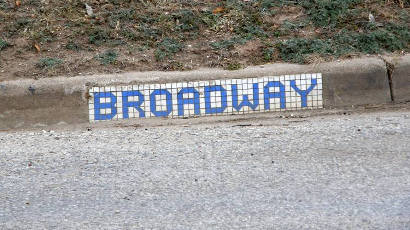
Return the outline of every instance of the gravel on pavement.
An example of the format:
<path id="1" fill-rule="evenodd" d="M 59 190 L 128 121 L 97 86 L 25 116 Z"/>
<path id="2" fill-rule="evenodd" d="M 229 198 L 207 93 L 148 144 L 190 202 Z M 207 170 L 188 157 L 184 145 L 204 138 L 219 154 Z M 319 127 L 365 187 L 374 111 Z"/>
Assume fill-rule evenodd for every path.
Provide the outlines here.
<path id="1" fill-rule="evenodd" d="M 90 130 L 31 130 L 0 133 L 0 229 L 136 229 L 140 228 L 157 229 L 410 229 L 410 110 L 397 111 L 386 111 L 363 114 L 323 116 L 294 119 L 281 119 L 275 118 L 258 121 L 210 123 L 201 125 L 152 127 L 146 128 L 122 127 L 94 128 Z"/>

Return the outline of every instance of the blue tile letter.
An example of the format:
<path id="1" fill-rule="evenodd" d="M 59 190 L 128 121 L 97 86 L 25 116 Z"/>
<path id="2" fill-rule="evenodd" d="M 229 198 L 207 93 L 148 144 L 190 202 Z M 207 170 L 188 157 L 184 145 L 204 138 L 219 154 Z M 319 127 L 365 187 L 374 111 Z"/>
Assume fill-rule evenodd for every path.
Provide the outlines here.
<path id="1" fill-rule="evenodd" d="M 167 90 L 163 89 L 157 89 L 153 91 L 150 96 L 150 104 L 151 112 L 157 117 L 167 117 L 172 111 L 172 97 L 171 93 Z M 157 111 L 156 106 L 156 96 L 158 95 L 166 95 L 166 104 L 167 110 L 165 111 Z"/>
<path id="2" fill-rule="evenodd" d="M 314 89 L 317 84 L 317 80 L 315 79 L 311 79 L 311 86 L 306 90 L 300 90 L 296 85 L 296 81 L 294 80 L 291 81 L 290 84 L 293 89 L 300 95 L 301 95 L 301 101 L 302 99 L 301 107 L 307 107 L 307 95 Z"/>
<path id="3" fill-rule="evenodd" d="M 281 109 L 285 109 L 286 107 L 286 101 L 285 86 L 279 81 L 269 81 L 264 87 L 264 106 L 265 110 L 269 110 L 270 108 L 270 99 L 273 98 L 280 98 L 280 107 Z M 278 92 L 269 92 L 271 87 L 279 87 L 280 91 Z"/>
<path id="4" fill-rule="evenodd" d="M 117 113 L 116 104 L 117 100 L 115 95 L 110 92 L 101 92 L 97 93 L 94 93 L 94 112 L 95 120 L 111 120 Z M 111 109 L 111 113 L 109 114 L 101 114 L 101 109 Z M 110 102 L 102 103 L 100 101 L 101 98 L 110 98 Z"/>
<path id="5" fill-rule="evenodd" d="M 184 105 L 187 104 L 194 104 L 194 109 L 195 115 L 199 115 L 200 113 L 200 97 L 199 93 L 195 88 L 191 87 L 187 88 L 182 88 L 178 93 L 178 114 L 179 116 L 183 116 L 184 114 Z M 194 94 L 194 98 L 192 98 L 184 99 L 184 94 L 187 94 L 185 93 L 190 93 Z"/>
<path id="6" fill-rule="evenodd" d="M 140 107 L 144 101 L 144 95 L 139 91 L 123 91 L 122 94 L 122 98 L 123 114 L 123 118 L 125 119 L 129 118 L 129 108 L 132 107 L 136 109 L 139 113 L 139 117 L 145 117 L 145 113 L 143 109 L 141 108 Z M 127 99 L 131 96 L 136 96 L 140 99 L 137 101 L 130 101 Z"/>
<path id="7" fill-rule="evenodd" d="M 218 85 L 219 86 L 206 86 L 204 87 L 205 95 L 205 110 L 206 114 L 213 114 L 222 113 L 227 107 L 227 95 L 226 91 L 222 86 Z M 212 108 L 211 105 L 211 92 L 215 92 L 216 91 L 220 91 L 221 97 L 221 107 Z"/>
<path id="8" fill-rule="evenodd" d="M 254 83 L 253 86 L 253 105 L 249 100 L 249 96 L 247 95 L 243 95 L 243 99 L 241 103 L 238 106 L 238 94 L 237 85 L 235 84 L 232 85 L 232 99 L 233 107 L 238 111 L 240 111 L 242 107 L 247 106 L 254 110 L 258 107 L 259 103 L 259 90 L 258 83 Z"/>

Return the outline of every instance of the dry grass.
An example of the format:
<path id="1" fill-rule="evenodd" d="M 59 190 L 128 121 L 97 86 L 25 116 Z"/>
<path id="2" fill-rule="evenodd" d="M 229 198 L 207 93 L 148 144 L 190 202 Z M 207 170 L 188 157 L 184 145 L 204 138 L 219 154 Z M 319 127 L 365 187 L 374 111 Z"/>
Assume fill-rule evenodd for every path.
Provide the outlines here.
<path id="1" fill-rule="evenodd" d="M 36 78 L 60 75 L 74 75 L 103 72 L 109 72 L 159 70 L 188 70 L 203 67 L 220 67 L 230 69 L 235 69 L 250 65 L 279 61 L 301 62 L 302 63 L 328 60 L 366 53 L 405 52 L 410 48 L 405 44 L 408 38 L 406 32 L 410 26 L 409 13 L 409 2 L 402 0 L 337 0 L 333 1 L 317 0 L 286 1 L 282 0 L 226 0 L 222 1 L 206 0 L 183 1 L 179 0 L 65 0 L 23 0 L 16 4 L 16 0 L 0 0 L 0 43 L 0 80 L 20 78 Z M 39 68 L 39 61 L 48 57 L 62 62 L 52 68 Z M 368 19 L 369 12 L 373 14 L 381 26 L 375 27 L 369 24 Z M 116 54 L 115 61 L 110 61 L 113 55 L 96 59 L 108 49 Z M 93 15 L 87 15 L 84 2 L 92 7 Z M 373 44 L 366 49 L 361 49 L 360 44 Z M 352 46 L 349 40 L 354 38 L 357 42 Z M 347 34 L 351 37 L 340 36 Z"/>
<path id="2" fill-rule="evenodd" d="M 405 8 L 405 5 L 406 1 L 402 0 L 386 0 L 386 3 L 390 5 L 391 4 L 396 4 L 401 8 Z M 408 0 L 407 2 L 407 6 L 409 4 Z"/>

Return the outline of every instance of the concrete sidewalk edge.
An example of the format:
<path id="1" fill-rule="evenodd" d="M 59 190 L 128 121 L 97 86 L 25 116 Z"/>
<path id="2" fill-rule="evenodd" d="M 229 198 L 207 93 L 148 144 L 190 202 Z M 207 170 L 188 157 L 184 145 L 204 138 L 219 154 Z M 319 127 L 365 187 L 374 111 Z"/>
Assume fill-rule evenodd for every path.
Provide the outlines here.
<path id="1" fill-rule="evenodd" d="M 203 69 L 185 72 L 135 72 L 120 74 L 80 76 L 71 78 L 61 77 L 34 80 L 30 79 L 0 82 L 0 130 L 5 130 L 24 127 L 43 126 L 61 123 L 66 124 L 88 123 L 88 88 L 95 86 L 141 84 L 226 79 L 284 75 L 288 74 L 323 73 L 323 99 L 325 108 L 337 108 L 349 106 L 372 104 L 382 104 L 391 102 L 391 94 L 388 69 L 385 61 L 380 58 L 370 57 L 335 62 L 323 63 L 315 65 L 277 64 L 250 67 L 236 71 L 229 71 L 217 69 Z M 410 83 L 409 71 L 410 67 L 410 55 L 394 59 L 395 65 L 393 89 L 397 94 L 397 98 L 401 101 L 410 100 L 409 95 Z"/>

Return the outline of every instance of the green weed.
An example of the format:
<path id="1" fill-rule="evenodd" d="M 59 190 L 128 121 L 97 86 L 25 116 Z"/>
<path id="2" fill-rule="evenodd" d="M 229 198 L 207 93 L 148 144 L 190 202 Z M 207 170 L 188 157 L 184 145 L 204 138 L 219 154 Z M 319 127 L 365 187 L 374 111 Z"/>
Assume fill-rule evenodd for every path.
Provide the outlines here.
<path id="1" fill-rule="evenodd" d="M 264 38 L 268 37 L 268 35 L 265 31 L 264 29 L 257 25 L 251 24 L 247 24 L 240 27 L 238 27 L 235 31 L 236 33 L 241 35 L 244 38 L 248 38 L 250 39 L 254 37 L 254 36 L 262 38 Z"/>
<path id="2" fill-rule="evenodd" d="M 193 31 L 198 30 L 199 28 L 200 21 L 198 16 L 194 14 L 191 10 L 187 9 L 183 9 L 185 10 L 181 10 L 173 15 L 174 20 L 176 20 L 178 21 L 177 25 L 177 29 L 184 32 Z"/>
<path id="3" fill-rule="evenodd" d="M 283 42 L 279 42 L 276 46 L 279 53 L 279 57 L 283 60 L 293 62 L 302 63 L 306 62 L 306 58 L 310 55 L 314 54 L 318 54 L 325 57 L 331 55 L 337 57 L 349 53 L 359 53 L 373 54 L 385 52 L 393 52 L 397 50 L 409 49 L 410 39 L 410 30 L 404 26 L 390 24 L 383 27 L 360 33 L 343 30 L 337 34 L 331 39 L 317 39 L 295 38 Z"/>
<path id="4" fill-rule="evenodd" d="M 69 41 L 65 46 L 66 49 L 69 50 L 77 51 L 81 49 L 81 46 L 73 41 Z"/>
<path id="5" fill-rule="evenodd" d="M 267 10 L 273 7 L 277 7 L 285 5 L 293 4 L 295 2 L 290 0 L 289 1 L 285 0 L 260 0 L 260 6 L 262 9 L 263 10 Z"/>
<path id="6" fill-rule="evenodd" d="M 237 70 L 238 70 L 242 68 L 242 65 L 240 63 L 236 62 L 231 62 L 233 63 L 228 63 L 227 68 L 226 66 L 227 70 L 232 70 L 230 71 Z"/>
<path id="7" fill-rule="evenodd" d="M 50 30 L 46 28 L 38 30 L 32 31 L 31 30 L 30 36 L 29 36 L 31 40 L 40 42 L 44 43 L 53 41 L 54 40 L 54 36 L 50 31 Z"/>
<path id="8" fill-rule="evenodd" d="M 233 37 L 233 38 L 216 42 L 214 42 L 210 43 L 210 46 L 214 49 L 226 49 L 228 50 L 234 48 L 236 44 L 241 44 L 241 45 L 245 44 L 248 40 L 247 38 Z"/>
<path id="9" fill-rule="evenodd" d="M 121 32 L 122 36 L 123 36 L 128 39 L 134 41 L 138 40 L 139 37 L 136 32 L 131 29 L 125 28 L 127 29 L 123 29 Z"/>
<path id="10" fill-rule="evenodd" d="M 17 20 L 7 25 L 6 24 L 5 31 L 9 37 L 10 36 L 18 34 L 23 30 L 26 28 L 31 27 L 33 22 L 30 20 L 26 18 L 18 18 Z"/>
<path id="11" fill-rule="evenodd" d="M 8 4 L 7 0 L 0 0 L 0 9 L 3 10 L 7 10 L 9 8 L 9 4 Z"/>
<path id="12" fill-rule="evenodd" d="M 148 26 L 143 26 L 139 28 L 140 34 L 142 40 L 147 40 L 151 41 L 151 46 L 152 46 L 155 44 L 153 43 L 157 41 L 162 37 L 163 33 L 160 29 L 159 31 L 159 29 Z"/>
<path id="13" fill-rule="evenodd" d="M 109 33 L 106 29 L 99 28 L 95 28 L 91 30 L 89 34 L 88 40 L 90 44 L 100 45 L 107 42 L 110 38 L 110 34 Z"/>
<path id="14" fill-rule="evenodd" d="M 28 0 L 27 3 L 28 5 L 33 6 L 41 6 L 42 5 L 42 1 L 40 0 Z"/>
<path id="15" fill-rule="evenodd" d="M 397 50 L 402 50 L 408 48 L 410 43 L 410 33 L 409 29 L 403 26 L 389 25 L 384 28 L 380 28 L 366 33 L 358 33 L 346 31 L 342 31 L 333 39 L 336 47 L 338 48 L 337 53 L 359 52 L 370 54 L 380 53 L 384 51 L 393 52 Z"/>
<path id="16" fill-rule="evenodd" d="M 205 26 L 213 31 L 219 30 L 218 29 L 218 25 L 220 22 L 221 17 L 219 14 L 215 14 L 210 11 L 205 11 L 200 14 L 201 23 L 205 25 Z"/>
<path id="17" fill-rule="evenodd" d="M 158 44 L 157 48 L 155 51 L 155 57 L 157 61 L 161 61 L 167 58 L 171 58 L 175 55 L 174 54 L 182 50 L 183 46 L 182 44 L 175 40 L 170 38 L 165 38 L 162 42 Z"/>
<path id="18" fill-rule="evenodd" d="M 268 47 L 264 48 L 262 52 L 263 52 L 263 57 L 265 61 L 271 61 L 273 59 L 275 51 L 274 47 Z"/>
<path id="19" fill-rule="evenodd" d="M 296 39 L 291 39 L 277 44 L 277 48 L 279 53 L 279 57 L 283 60 L 292 62 L 301 63 L 305 63 L 307 56 L 314 53 L 318 53 L 323 55 L 332 53 L 333 51 L 329 42 L 322 40 L 318 39 L 314 39 L 294 38 Z"/>
<path id="20" fill-rule="evenodd" d="M 0 38 L 0 51 L 7 48 L 7 47 L 11 45 L 6 41 Z"/>
<path id="21" fill-rule="evenodd" d="M 281 26 L 278 30 L 278 32 L 280 36 L 289 35 L 296 32 L 296 33 L 301 29 L 308 25 L 308 22 L 302 20 L 298 21 L 291 21 L 285 20 Z"/>
<path id="22" fill-rule="evenodd" d="M 136 17 L 136 13 L 135 9 L 131 8 L 132 9 L 122 9 L 116 10 L 110 13 L 111 14 L 108 19 L 109 25 L 113 28 L 115 28 L 117 26 L 117 22 L 132 22 Z"/>
<path id="23" fill-rule="evenodd" d="M 305 8 L 307 14 L 311 20 L 316 26 L 321 27 L 331 27 L 329 28 L 335 27 L 339 25 L 341 21 L 349 15 L 349 10 L 353 8 L 364 0 L 303 0 L 298 3 Z"/>
<path id="24" fill-rule="evenodd" d="M 45 58 L 41 58 L 36 65 L 38 68 L 45 69 L 52 69 L 63 63 L 63 60 L 57 58 L 53 58 L 47 57 Z"/>
<path id="25" fill-rule="evenodd" d="M 100 61 L 100 63 L 106 65 L 111 64 L 115 64 L 117 61 L 118 55 L 115 51 L 111 50 L 108 50 L 103 53 L 102 53 L 97 56 L 96 55 L 96 59 Z"/>

